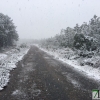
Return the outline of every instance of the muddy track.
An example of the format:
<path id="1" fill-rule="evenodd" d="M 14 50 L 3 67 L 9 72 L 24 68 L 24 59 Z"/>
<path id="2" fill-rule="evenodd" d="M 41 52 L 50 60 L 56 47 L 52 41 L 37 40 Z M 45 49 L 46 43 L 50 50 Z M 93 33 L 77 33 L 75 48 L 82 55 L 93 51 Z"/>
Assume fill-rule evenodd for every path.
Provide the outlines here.
<path id="1" fill-rule="evenodd" d="M 100 85 L 91 79 L 88 78 L 77 71 L 68 65 L 64 64 L 59 61 L 56 60 L 51 56 L 47 54 L 35 46 L 32 46 L 28 52 L 24 57 L 23 60 L 17 63 L 17 68 L 11 72 L 10 81 L 10 82 L 8 85 L 4 90 L 0 91 L 0 100 L 92 100 L 91 95 L 91 90 L 93 89 L 97 89 Z"/>

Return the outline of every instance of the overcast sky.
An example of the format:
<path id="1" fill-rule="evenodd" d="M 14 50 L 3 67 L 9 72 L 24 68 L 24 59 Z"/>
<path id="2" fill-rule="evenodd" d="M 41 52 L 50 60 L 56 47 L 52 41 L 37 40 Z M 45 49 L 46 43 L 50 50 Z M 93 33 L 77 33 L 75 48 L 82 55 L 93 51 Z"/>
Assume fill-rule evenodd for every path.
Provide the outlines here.
<path id="1" fill-rule="evenodd" d="M 37 39 L 50 37 L 55 35 L 56 34 L 60 33 L 60 31 L 63 27 L 64 30 L 66 27 L 71 27 L 73 28 L 76 24 L 77 22 L 80 26 L 83 22 L 89 22 L 89 21 L 93 16 L 95 14 L 100 17 L 100 0 L 0 0 L 0 13 L 2 13 L 9 16 L 13 19 L 13 21 L 17 27 L 18 35 L 19 33 L 20 38 L 33 38 Z"/>

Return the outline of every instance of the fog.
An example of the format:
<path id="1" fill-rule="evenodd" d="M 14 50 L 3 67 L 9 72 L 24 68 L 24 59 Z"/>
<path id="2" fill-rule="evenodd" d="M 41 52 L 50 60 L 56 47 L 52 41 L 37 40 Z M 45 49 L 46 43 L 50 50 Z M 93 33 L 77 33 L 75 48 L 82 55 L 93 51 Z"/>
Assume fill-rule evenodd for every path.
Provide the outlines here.
<path id="1" fill-rule="evenodd" d="M 47 38 L 53 36 L 59 33 L 61 29 L 64 29 L 69 26 L 73 28 L 76 24 L 77 22 L 80 26 L 83 22 L 89 22 L 89 21 L 93 16 L 95 14 L 98 16 L 100 16 L 100 10 L 99 12 L 100 6 L 100 0 L 0 0 L 0 13 L 2 13 L 9 16 L 13 19 L 13 21 L 17 27 L 17 30 L 20 38 L 27 38 L 25 39 L 32 38 L 36 39 Z"/>

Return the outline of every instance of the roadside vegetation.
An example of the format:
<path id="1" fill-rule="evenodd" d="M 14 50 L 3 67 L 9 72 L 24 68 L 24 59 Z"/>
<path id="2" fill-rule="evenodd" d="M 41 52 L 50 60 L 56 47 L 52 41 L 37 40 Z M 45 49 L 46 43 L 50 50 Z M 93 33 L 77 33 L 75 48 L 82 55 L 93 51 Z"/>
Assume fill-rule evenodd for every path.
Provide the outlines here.
<path id="1" fill-rule="evenodd" d="M 1 90 L 8 84 L 10 76 L 10 71 L 17 67 L 16 65 L 18 61 L 22 59 L 24 55 L 28 52 L 29 48 L 29 47 L 27 44 L 23 43 L 19 43 L 18 45 L 16 41 L 18 41 L 19 37 L 16 30 L 16 26 L 14 24 L 12 19 L 6 15 L 5 15 L 1 13 L 0 14 L 0 52 L 2 51 L 4 52 L 0 53 L 0 90 Z M 10 50 L 7 49 L 11 48 L 10 49 Z"/>
<path id="2" fill-rule="evenodd" d="M 53 52 L 58 52 L 58 54 L 64 58 L 72 60 L 77 60 L 77 61 L 81 66 L 88 65 L 96 68 L 100 67 L 100 17 L 97 17 L 95 14 L 92 19 L 87 23 L 85 22 L 81 25 L 75 24 L 77 25 L 73 28 L 67 27 L 66 29 L 62 29 L 60 33 L 53 37 L 47 39 L 43 39 L 40 41 L 40 45 L 41 47 Z"/>

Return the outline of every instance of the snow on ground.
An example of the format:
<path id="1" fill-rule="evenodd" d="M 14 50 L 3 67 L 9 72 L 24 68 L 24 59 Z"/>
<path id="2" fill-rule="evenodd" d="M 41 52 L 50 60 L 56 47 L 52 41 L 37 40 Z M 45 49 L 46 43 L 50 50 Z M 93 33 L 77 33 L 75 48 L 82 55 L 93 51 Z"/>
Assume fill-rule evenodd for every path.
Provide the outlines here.
<path id="1" fill-rule="evenodd" d="M 7 57 L 7 55 L 5 54 L 1 54 L 0 52 L 0 60 L 1 60 Z"/>
<path id="2" fill-rule="evenodd" d="M 93 79 L 97 81 L 100 81 L 100 67 L 96 68 L 94 68 L 91 66 L 86 65 L 82 66 L 80 65 L 79 60 L 71 59 L 68 59 L 70 55 L 72 59 L 74 57 L 75 56 L 73 52 L 71 50 L 70 51 L 68 47 L 68 51 L 66 47 L 66 49 L 59 49 L 55 50 L 51 49 L 46 49 L 42 48 L 37 45 L 35 46 L 37 46 L 42 50 L 51 55 L 56 59 L 59 59 L 60 61 L 64 61 L 63 62 L 68 64 L 72 67 L 80 72 L 88 77 Z"/>
<path id="3" fill-rule="evenodd" d="M 18 49 L 13 49 L 9 51 L 4 54 L 0 54 L 0 90 L 2 90 L 4 86 L 6 86 L 9 81 L 10 71 L 15 68 L 16 68 L 16 63 L 22 59 L 24 55 L 28 52 L 29 48 L 29 47 L 25 48 L 20 48 L 20 50 Z"/>

